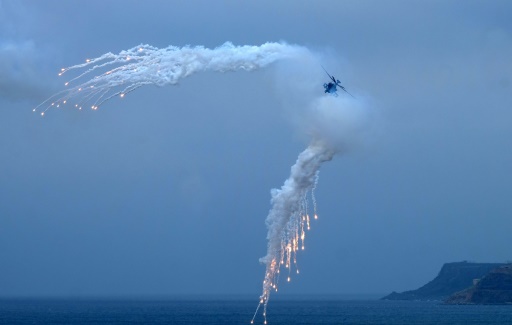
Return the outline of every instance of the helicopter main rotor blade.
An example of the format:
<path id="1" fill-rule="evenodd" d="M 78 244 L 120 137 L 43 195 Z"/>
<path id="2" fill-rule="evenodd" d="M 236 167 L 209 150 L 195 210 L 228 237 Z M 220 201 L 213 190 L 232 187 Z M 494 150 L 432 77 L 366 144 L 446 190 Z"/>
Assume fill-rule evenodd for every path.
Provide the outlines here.
<path id="1" fill-rule="evenodd" d="M 348 94 L 352 97 L 355 98 L 352 94 L 347 91 L 345 87 L 340 84 L 338 80 L 337 86 Z"/>
<path id="2" fill-rule="evenodd" d="M 356 98 L 343 87 L 341 85 L 340 88 L 346 92 L 348 94 L 355 99 Z"/>
<path id="3" fill-rule="evenodd" d="M 326 70 L 323 66 L 321 66 L 326 73 L 329 77 L 330 79 L 334 79 L 333 78 Z"/>

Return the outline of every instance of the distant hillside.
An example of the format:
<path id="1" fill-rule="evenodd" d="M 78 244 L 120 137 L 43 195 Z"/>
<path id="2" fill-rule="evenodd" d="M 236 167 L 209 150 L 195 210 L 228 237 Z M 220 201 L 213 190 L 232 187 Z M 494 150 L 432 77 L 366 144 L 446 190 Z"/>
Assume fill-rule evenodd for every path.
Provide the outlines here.
<path id="1" fill-rule="evenodd" d="M 512 263 L 504 266 L 499 267 L 492 270 L 486 275 L 469 288 L 451 295 L 445 302 L 449 304 L 512 304 Z"/>
<path id="2" fill-rule="evenodd" d="M 494 269 L 504 265 L 503 263 L 472 263 L 464 261 L 444 264 L 437 277 L 425 285 L 415 290 L 407 291 L 400 293 L 394 292 L 382 298 L 385 300 L 443 300 L 455 293 L 472 286 L 474 279 L 479 279 Z"/>

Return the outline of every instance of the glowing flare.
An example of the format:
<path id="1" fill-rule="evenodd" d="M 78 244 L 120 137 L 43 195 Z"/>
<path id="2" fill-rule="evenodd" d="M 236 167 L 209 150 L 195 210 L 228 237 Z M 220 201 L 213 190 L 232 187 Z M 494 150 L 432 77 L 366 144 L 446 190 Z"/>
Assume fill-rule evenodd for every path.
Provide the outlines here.
<path id="1" fill-rule="evenodd" d="M 211 49 L 200 47 L 169 47 L 160 49 L 147 45 L 141 45 L 117 54 L 107 53 L 97 58 L 87 59 L 85 63 L 61 69 L 59 76 L 71 70 L 83 69 L 79 75 L 66 82 L 66 86 L 79 79 L 92 75 L 90 79 L 52 96 L 35 108 L 52 103 L 40 114 L 42 115 L 52 106 L 63 104 L 66 100 L 79 99 L 75 106 L 80 110 L 88 105 L 94 110 L 110 99 L 118 96 L 122 98 L 127 94 L 145 85 L 175 85 L 184 78 L 198 72 L 207 71 L 216 71 L 223 72 L 241 70 L 252 71 L 266 66 L 278 60 L 311 55 L 306 48 L 278 43 L 267 43 L 260 46 L 235 46 L 229 42 L 217 48 Z M 317 220 L 314 192 L 318 179 L 318 171 L 322 163 L 331 159 L 336 152 L 320 142 L 314 142 L 299 155 L 296 163 L 292 166 L 290 175 L 281 188 L 272 190 L 272 207 L 266 219 L 268 230 L 267 255 L 259 260 L 267 266 L 258 308 L 262 305 L 266 324 L 266 309 L 271 291 L 276 289 L 281 266 L 286 266 L 289 274 L 294 264 L 297 272 L 297 253 L 299 246 L 304 249 L 305 229 L 310 229 L 310 218 L 308 214 L 308 195 L 311 194 L 314 216 Z"/>
<path id="2" fill-rule="evenodd" d="M 297 265 L 297 253 L 300 241 L 302 250 L 304 250 L 305 230 L 310 230 L 310 217 L 308 213 L 308 192 L 313 198 L 313 191 L 316 187 L 319 169 L 322 163 L 333 158 L 335 151 L 320 143 L 313 143 L 299 155 L 296 164 L 292 166 L 290 177 L 281 188 L 272 190 L 272 207 L 266 220 L 268 231 L 268 240 L 267 255 L 259 260 L 266 265 L 265 278 L 277 279 L 281 265 L 285 266 L 290 274 L 292 267 L 292 258 L 297 274 L 300 274 Z M 256 313 L 262 303 L 265 312 L 269 300 L 269 296 L 272 288 L 268 283 L 264 283 L 261 299 L 264 302 L 259 304 Z M 290 275 L 288 275 L 287 282 L 291 281 Z M 316 200 L 313 205 L 316 211 Z M 275 262 L 279 260 L 279 265 Z"/>
<path id="3" fill-rule="evenodd" d="M 131 49 L 122 51 L 118 54 L 108 53 L 93 59 L 86 59 L 84 63 L 60 69 L 59 76 L 70 71 L 85 68 L 79 75 L 66 82 L 66 86 L 79 79 L 83 79 L 86 75 L 94 75 L 91 79 L 54 95 L 36 107 L 36 111 L 41 106 L 51 101 L 61 102 L 65 98 L 76 98 L 81 97 L 81 103 L 98 107 L 103 103 L 118 95 L 128 93 L 146 85 L 153 85 L 160 86 L 177 84 L 180 80 L 200 71 L 214 71 L 223 72 L 241 70 L 252 71 L 266 66 L 278 60 L 302 56 L 308 50 L 298 46 L 276 43 L 266 43 L 260 46 L 235 46 L 228 42 L 219 47 L 212 49 L 186 46 L 182 48 L 171 46 L 160 49 L 147 45 L 140 45 Z"/>

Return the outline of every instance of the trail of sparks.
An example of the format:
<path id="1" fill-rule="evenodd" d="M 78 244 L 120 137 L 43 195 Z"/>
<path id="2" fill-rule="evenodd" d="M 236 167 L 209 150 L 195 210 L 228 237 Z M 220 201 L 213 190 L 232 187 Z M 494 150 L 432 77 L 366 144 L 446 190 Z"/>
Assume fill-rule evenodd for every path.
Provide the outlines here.
<path id="1" fill-rule="evenodd" d="M 267 307 L 271 292 L 277 291 L 282 266 L 287 270 L 287 282 L 291 281 L 292 267 L 298 275 L 299 271 L 297 264 L 297 251 L 305 249 L 305 231 L 310 229 L 310 217 L 308 213 L 308 193 L 312 194 L 315 212 L 314 219 L 318 218 L 316 212 L 316 203 L 313 192 L 317 185 L 319 169 L 323 162 L 331 160 L 336 152 L 319 141 L 311 145 L 299 155 L 297 160 L 291 169 L 291 175 L 280 189 L 272 189 L 272 207 L 266 219 L 268 231 L 267 239 L 268 239 L 267 255 L 259 260 L 266 265 L 265 276 L 263 282 L 263 288 L 259 303 L 251 322 L 253 324 L 259 309 L 263 305 L 264 324 L 267 324 Z"/>
<path id="2" fill-rule="evenodd" d="M 116 54 L 107 53 L 97 58 L 89 59 L 84 63 L 61 69 L 58 75 L 62 76 L 72 70 L 86 69 L 77 76 L 72 78 L 64 83 L 64 87 L 71 87 L 52 96 L 33 109 L 34 113 L 38 110 L 43 117 L 49 109 L 62 107 L 75 99 L 72 106 L 78 109 L 89 107 L 93 110 L 97 110 L 101 105 L 115 97 L 123 98 L 131 92 L 143 86 L 150 85 L 163 86 L 177 84 L 180 80 L 197 72 L 209 70 L 223 72 L 241 70 L 250 71 L 261 68 L 275 61 L 296 56 L 307 50 L 301 47 L 279 43 L 266 43 L 260 46 L 236 46 L 228 42 L 219 47 L 212 49 L 201 47 L 180 47 L 171 46 L 161 49 L 148 45 L 140 45 Z M 89 76 L 93 78 L 74 86 L 70 86 Z"/>
<path id="3" fill-rule="evenodd" d="M 62 76 L 72 70 L 83 71 L 64 83 L 66 89 L 52 96 L 32 110 L 44 116 L 49 109 L 70 106 L 80 110 L 86 107 L 96 111 L 101 105 L 115 97 L 122 98 L 136 89 L 148 85 L 164 86 L 177 84 L 180 80 L 200 71 L 214 71 L 223 72 L 241 70 L 250 71 L 264 67 L 275 61 L 310 54 L 306 48 L 279 43 L 266 43 L 260 46 L 235 46 L 229 42 L 221 46 L 213 49 L 201 47 L 177 47 L 171 46 L 161 49 L 148 45 L 140 45 L 116 54 L 108 53 L 93 59 L 88 59 L 84 63 L 61 69 L 58 75 Z M 290 176 L 281 188 L 272 190 L 272 207 L 266 219 L 268 244 L 266 256 L 259 260 L 266 265 L 263 287 L 258 306 L 251 321 L 253 323 L 262 305 L 265 325 L 267 321 L 267 307 L 272 290 L 277 292 L 282 266 L 286 271 L 286 282 L 291 281 L 292 269 L 298 274 L 297 259 L 298 250 L 305 250 L 305 236 L 311 222 L 308 207 L 309 193 L 313 204 L 313 218 L 317 219 L 317 203 L 314 194 L 317 185 L 319 169 L 323 162 L 331 160 L 336 151 L 321 141 L 315 141 L 299 155 L 297 161 L 292 167 Z M 90 79 L 81 83 L 86 77 Z"/>

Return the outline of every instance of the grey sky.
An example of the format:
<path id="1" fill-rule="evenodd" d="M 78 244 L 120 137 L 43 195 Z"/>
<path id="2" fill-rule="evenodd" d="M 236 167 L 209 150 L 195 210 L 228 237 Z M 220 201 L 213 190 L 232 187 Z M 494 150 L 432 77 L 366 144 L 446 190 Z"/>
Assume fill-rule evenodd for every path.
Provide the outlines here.
<path id="1" fill-rule="evenodd" d="M 44 119 L 30 110 L 63 86 L 57 75 L 59 69 L 108 52 L 118 52 L 144 42 L 158 47 L 192 45 L 217 46 L 227 41 L 240 45 L 279 41 L 302 45 L 337 58 L 332 72 L 347 88 L 367 99 L 375 115 L 374 137 L 363 147 L 322 166 L 317 194 L 320 219 L 313 224 L 298 262 L 302 273 L 289 285 L 282 285 L 279 293 L 384 293 L 416 288 L 432 278 L 444 262 L 467 260 L 497 262 L 511 260 L 512 194 L 512 80 L 512 4 L 508 1 L 280 1 L 182 1 L 0 1 L 0 296 L 63 295 L 153 295 L 224 293 L 260 294 L 264 267 L 257 260 L 266 253 L 265 218 L 270 207 L 270 188 L 280 187 L 307 141 L 294 124 L 275 83 L 275 67 L 254 72 L 196 74 L 175 87 L 139 89 L 124 100 L 113 100 L 97 111 L 53 110 Z"/>

